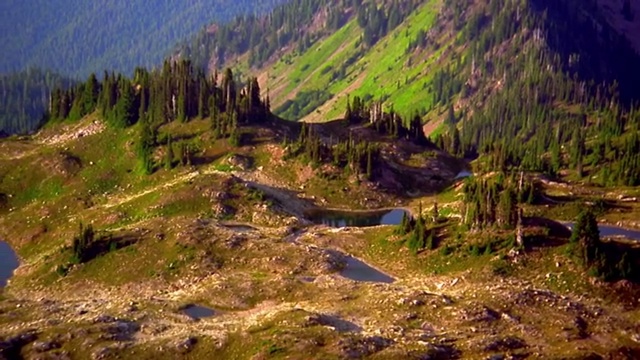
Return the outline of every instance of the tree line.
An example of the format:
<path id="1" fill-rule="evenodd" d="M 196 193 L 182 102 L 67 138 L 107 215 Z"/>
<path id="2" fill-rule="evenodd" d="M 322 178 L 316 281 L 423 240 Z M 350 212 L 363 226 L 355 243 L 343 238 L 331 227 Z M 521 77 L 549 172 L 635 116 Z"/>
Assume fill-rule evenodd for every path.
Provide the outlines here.
<path id="1" fill-rule="evenodd" d="M 143 68 L 137 68 L 132 79 L 120 74 L 105 72 L 101 82 L 93 73 L 87 80 L 69 89 L 55 89 L 52 94 L 50 121 L 57 121 L 65 119 L 76 120 L 97 110 L 103 117 L 108 125 L 117 128 L 125 128 L 140 123 L 136 144 L 137 153 L 142 170 L 146 173 L 152 173 L 159 164 L 155 164 L 152 157 L 154 147 L 161 144 L 166 145 L 171 143 L 171 136 L 159 140 L 157 132 L 158 127 L 171 121 L 186 122 L 195 118 L 210 118 L 212 130 L 215 138 L 230 138 L 239 146 L 238 124 L 261 123 L 266 121 L 271 117 L 268 96 L 263 98 L 256 78 L 250 78 L 244 83 L 237 82 L 231 69 L 227 69 L 220 75 L 216 73 L 211 76 L 206 76 L 203 70 L 195 70 L 190 61 L 181 60 L 174 62 L 166 61 L 161 69 L 149 71 Z M 180 162 L 185 162 L 184 157 L 188 157 L 182 148 Z M 173 158 L 166 163 L 173 166 Z"/>

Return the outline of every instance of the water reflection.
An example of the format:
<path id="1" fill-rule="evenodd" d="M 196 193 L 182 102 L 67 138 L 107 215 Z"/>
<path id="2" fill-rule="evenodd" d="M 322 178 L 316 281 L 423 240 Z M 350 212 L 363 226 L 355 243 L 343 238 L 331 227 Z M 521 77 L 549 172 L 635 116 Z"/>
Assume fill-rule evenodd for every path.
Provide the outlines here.
<path id="1" fill-rule="evenodd" d="M 640 241 L 640 230 L 632 230 L 610 225 L 600 225 L 598 226 L 600 233 L 600 237 L 608 237 L 623 236 L 628 238 L 634 240 Z M 565 223 L 565 226 L 572 230 L 575 223 Z"/>
<path id="2" fill-rule="evenodd" d="M 364 227 L 382 225 L 396 225 L 401 223 L 404 215 L 408 214 L 406 210 L 400 209 L 394 209 L 390 210 L 385 210 L 365 212 L 324 210 L 315 211 L 308 214 L 311 221 L 317 224 L 322 224 L 333 227 Z"/>
<path id="3" fill-rule="evenodd" d="M 197 320 L 201 319 L 215 316 L 216 314 L 215 310 L 203 306 L 197 305 L 189 305 L 182 310 L 186 315 L 192 318 Z"/>

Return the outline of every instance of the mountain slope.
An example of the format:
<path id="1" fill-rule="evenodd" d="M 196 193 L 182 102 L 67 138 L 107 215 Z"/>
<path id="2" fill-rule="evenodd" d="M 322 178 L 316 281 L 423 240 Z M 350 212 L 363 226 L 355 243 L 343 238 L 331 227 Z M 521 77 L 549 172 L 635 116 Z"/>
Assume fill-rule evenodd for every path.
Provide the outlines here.
<path id="1" fill-rule="evenodd" d="M 4 75 L 0 75 L 0 125 L 0 135 L 24 134 L 33 131 L 43 124 L 46 119 L 50 101 L 50 96 L 53 89 L 60 88 L 66 89 L 75 82 L 52 72 L 31 69 L 26 71 Z"/>
<path id="2" fill-rule="evenodd" d="M 249 35 L 237 30 L 239 24 L 230 24 L 222 31 L 198 37 L 189 49 L 198 65 L 208 67 L 223 62 L 259 77 L 262 88 L 268 88 L 275 113 L 291 120 L 324 121 L 342 117 L 349 97 L 368 104 L 381 103 L 386 111 L 398 113 L 406 117 L 421 116 L 428 131 L 440 146 L 460 156 L 489 158 L 489 167 L 516 168 L 544 172 L 553 176 L 564 170 L 604 185 L 612 183 L 634 185 L 640 183 L 640 158 L 636 154 L 638 148 L 638 111 L 640 74 L 637 70 L 640 58 L 627 39 L 629 35 L 612 27 L 610 11 L 598 1 L 504 0 L 433 0 L 429 1 L 404 1 L 358 2 L 307 1 L 320 9 L 311 15 L 293 10 L 286 12 L 290 17 L 311 25 L 281 40 L 281 47 L 267 51 L 247 40 Z M 257 24 L 267 23 L 264 37 L 268 39 L 288 24 L 256 19 Z M 231 33 L 240 47 L 226 47 L 218 33 Z M 206 57 L 206 49 L 217 49 L 213 61 Z M 255 61 L 255 52 L 263 54 Z M 342 22 L 331 22 L 335 16 Z"/>
<path id="3" fill-rule="evenodd" d="M 0 72 L 17 71 L 33 66 L 54 70 L 70 76 L 86 76 L 92 72 L 100 73 L 106 69 L 131 73 L 136 66 L 151 66 L 159 64 L 174 44 L 198 30 L 213 20 L 221 21 L 237 15 L 259 13 L 268 10 L 281 0 L 260 1 L 248 0 L 235 1 L 223 0 L 200 0 L 185 2 L 160 0 L 150 1 L 135 1 L 117 0 L 106 3 L 75 0 L 69 1 L 31 1 L 7 0 L 0 3 L 0 50 L 4 54 L 0 60 Z"/>
<path id="4" fill-rule="evenodd" d="M 244 17 L 206 30 L 206 42 L 180 51 L 194 60 L 174 59 L 153 70 L 138 69 L 132 77 L 109 73 L 52 93 L 51 120 L 37 135 L 0 139 L 0 237 L 15 249 L 22 262 L 6 289 L 0 289 L 0 357 L 295 359 L 472 359 L 537 357 L 546 359 L 639 358 L 640 245 L 620 238 L 600 239 L 598 222 L 640 228 L 639 130 L 633 53 L 615 32 L 599 29 L 603 24 L 592 1 L 510 0 L 375 1 L 294 0 L 265 18 Z M 378 209 L 376 217 L 392 208 L 403 215 L 391 226 L 333 228 L 315 223 L 317 211 L 329 221 L 363 216 L 363 209 Z M 285 121 L 270 113 L 276 102 L 283 114 L 330 121 L 314 123 Z M 195 305 L 215 316 L 196 320 L 184 314 Z M 206 76 L 204 69 L 234 64 L 217 76 Z M 639 238 L 638 232 L 612 227 L 628 237 Z M 423 130 L 434 129 L 429 140 Z"/>

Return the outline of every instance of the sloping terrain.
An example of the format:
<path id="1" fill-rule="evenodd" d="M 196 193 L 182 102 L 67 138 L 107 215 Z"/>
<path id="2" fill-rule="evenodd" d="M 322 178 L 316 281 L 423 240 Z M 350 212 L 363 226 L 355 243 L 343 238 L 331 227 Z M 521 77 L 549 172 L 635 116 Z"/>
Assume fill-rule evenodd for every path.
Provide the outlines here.
<path id="1" fill-rule="evenodd" d="M 408 14 L 402 22 L 372 44 L 366 45 L 362 40 L 367 30 L 354 15 L 336 32 L 321 37 L 304 51 L 290 50 L 278 55 L 273 62 L 253 70 L 269 89 L 274 112 L 291 120 L 324 121 L 342 117 L 347 109 L 347 101 L 357 97 L 367 103 L 381 102 L 384 109 L 409 117 L 418 114 L 426 124 L 425 128 L 438 145 L 451 153 L 471 158 L 481 155 L 489 157 L 502 166 L 544 172 L 554 177 L 562 170 L 570 170 L 580 178 L 587 176 L 603 185 L 636 185 L 640 183 L 640 157 L 634 155 L 640 146 L 638 139 L 638 74 L 635 70 L 640 58 L 628 42 L 628 33 L 610 25 L 612 12 L 593 3 L 574 1 L 460 1 L 425 1 Z M 347 8 L 344 14 L 353 14 L 361 11 Z M 389 4 L 385 3 L 380 8 L 390 13 Z M 634 20 L 626 20 L 625 24 L 632 26 Z"/>
<path id="2" fill-rule="evenodd" d="M 0 142 L 1 189 L 8 200 L 0 210 L 0 235 L 17 250 L 22 264 L 0 297 L 0 349 L 5 356 L 71 356 L 75 358 L 200 358 L 205 355 L 223 358 L 436 358 L 482 358 L 495 355 L 581 358 L 590 354 L 633 357 L 637 352 L 637 299 L 625 283 L 614 286 L 591 280 L 564 255 L 564 247 L 535 245 L 524 253 L 513 252 L 512 246 L 491 240 L 496 250 L 477 254 L 468 249 L 487 240 L 483 234 L 467 236 L 453 225 L 461 214 L 457 184 L 437 195 L 412 199 L 378 190 L 369 183 L 334 174 L 327 168 L 314 168 L 301 159 L 283 159 L 286 147 L 278 139 L 283 128 L 249 127 L 256 141 L 235 149 L 225 140 L 212 141 L 208 119 L 162 125 L 160 134 L 170 131 L 199 149 L 191 164 L 140 176 L 131 140 L 137 129 L 114 130 L 93 114 L 78 122 L 50 125 L 33 137 Z M 440 231 L 438 248 L 413 255 L 391 226 L 336 229 L 308 223 L 304 210 L 319 206 L 346 208 L 408 205 L 414 213 L 436 200 L 448 218 Z M 69 263 L 71 241 L 79 222 L 93 225 L 104 243 L 88 262 Z M 341 275 L 352 255 L 391 277 L 393 283 L 355 281 Z M 213 317 L 194 319 L 183 312 L 193 303 L 213 309 Z M 446 157 L 433 164 L 442 177 L 452 176 L 457 170 Z M 342 124 L 332 123 L 318 127 L 318 134 L 337 134 Z M 414 157 L 406 164 L 416 168 L 420 157 Z M 562 191 L 550 184 L 549 197 Z M 624 197 L 640 196 L 637 190 L 623 193 Z M 365 130 L 358 136 L 374 136 Z"/>
<path id="3" fill-rule="evenodd" d="M 621 33 L 625 35 L 637 52 L 640 52 L 640 4 L 633 1 L 598 0 L 598 4 L 611 26 Z"/>
<path id="4" fill-rule="evenodd" d="M 132 79 L 112 75 L 55 94 L 56 116 L 36 135 L 0 140 L 0 237 L 15 249 L 22 263 L 0 296 L 0 356 L 93 358 L 386 359 L 468 359 L 532 358 L 555 359 L 634 359 L 640 357 L 638 242 L 600 236 L 597 223 L 640 228 L 640 147 L 636 76 L 630 69 L 638 57 L 594 9 L 597 2 L 536 0 L 377 1 L 295 0 L 265 18 L 245 18 L 208 28 L 194 41 L 202 46 L 178 51 L 202 68 L 234 63 L 236 68 L 211 79 L 185 61 L 166 62 L 161 70 L 137 72 Z M 397 226 L 335 227 L 315 224 L 313 212 L 348 210 L 351 217 L 365 209 L 405 210 Z M 614 249 L 615 264 L 600 256 L 596 265 L 589 266 L 582 219 L 587 208 L 595 212 L 587 227 L 597 249 Z M 270 113 L 277 107 L 282 115 L 305 114 L 306 122 L 285 121 Z"/>

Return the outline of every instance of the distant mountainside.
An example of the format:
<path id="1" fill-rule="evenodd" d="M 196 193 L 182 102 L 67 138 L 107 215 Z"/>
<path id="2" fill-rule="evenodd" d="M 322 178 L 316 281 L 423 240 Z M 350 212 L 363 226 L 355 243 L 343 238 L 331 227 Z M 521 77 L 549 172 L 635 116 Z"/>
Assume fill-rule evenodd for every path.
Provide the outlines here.
<path id="1" fill-rule="evenodd" d="M 191 35 L 213 20 L 222 22 L 237 15 L 249 13 L 262 13 L 285 0 L 268 0 L 264 1 L 250 0 L 192 0 L 188 2 L 160 0 L 145 1 L 141 0 L 86 1 L 82 0 L 34 0 L 30 1 L 14 0 L 5 0 L 0 3 L 0 45 L 0 72 L 18 71 L 31 67 L 51 69 L 66 75 L 86 77 L 92 72 L 101 73 L 106 69 L 131 73 L 136 66 L 147 66 L 158 65 L 175 43 Z"/>
<path id="2" fill-rule="evenodd" d="M 35 69 L 30 69 L 25 71 L 0 76 L 0 136 L 5 135 L 29 133 L 42 125 L 46 118 L 49 107 L 51 94 L 54 89 L 61 88 L 65 89 L 73 85 L 74 81 L 52 72 Z"/>
<path id="3" fill-rule="evenodd" d="M 258 78 L 261 88 L 268 90 L 274 113 L 291 120 L 325 121 L 342 117 L 353 102 L 370 109 L 372 117 L 381 110 L 400 114 L 406 119 L 419 115 L 425 124 L 426 132 L 442 147 L 459 156 L 487 158 L 487 169 L 513 167 L 556 174 L 563 169 L 603 184 L 611 183 L 640 184 L 639 102 L 640 98 L 640 59 L 631 42 L 635 40 L 634 33 L 626 30 L 635 26 L 637 9 L 629 1 L 571 0 L 392 0 L 379 1 L 294 0 L 262 18 L 240 18 L 224 26 L 211 27 L 179 50 L 178 55 L 190 57 L 198 67 L 210 70 L 227 66 Z"/>

